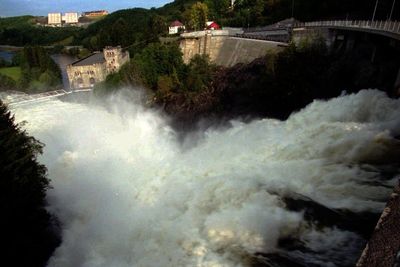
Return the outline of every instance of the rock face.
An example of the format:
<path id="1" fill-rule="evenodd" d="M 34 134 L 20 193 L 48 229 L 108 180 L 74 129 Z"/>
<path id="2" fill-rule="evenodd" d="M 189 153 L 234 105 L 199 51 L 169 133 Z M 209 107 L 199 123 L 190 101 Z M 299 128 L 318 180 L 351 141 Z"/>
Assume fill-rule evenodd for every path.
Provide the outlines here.
<path id="1" fill-rule="evenodd" d="M 359 267 L 388 267 L 399 266 L 400 262 L 400 186 L 397 185 L 391 197 L 378 222 L 374 232 L 363 253 L 359 261 L 356 266 Z"/>

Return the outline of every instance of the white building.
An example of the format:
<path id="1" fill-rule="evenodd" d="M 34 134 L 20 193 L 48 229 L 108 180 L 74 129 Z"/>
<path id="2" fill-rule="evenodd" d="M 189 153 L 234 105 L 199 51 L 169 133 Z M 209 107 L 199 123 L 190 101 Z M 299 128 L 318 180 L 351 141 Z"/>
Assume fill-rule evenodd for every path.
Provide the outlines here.
<path id="1" fill-rule="evenodd" d="M 185 27 L 180 21 L 176 20 L 177 21 L 172 22 L 169 27 L 169 34 L 175 34 L 179 33 L 180 30 L 184 30 L 185 28 Z"/>
<path id="2" fill-rule="evenodd" d="M 73 24 L 78 23 L 78 13 L 74 12 L 68 12 L 70 13 L 65 13 L 62 19 L 66 24 Z"/>
<path id="3" fill-rule="evenodd" d="M 61 13 L 49 13 L 48 16 L 48 24 L 51 25 L 61 25 L 62 23 L 62 17 Z"/>

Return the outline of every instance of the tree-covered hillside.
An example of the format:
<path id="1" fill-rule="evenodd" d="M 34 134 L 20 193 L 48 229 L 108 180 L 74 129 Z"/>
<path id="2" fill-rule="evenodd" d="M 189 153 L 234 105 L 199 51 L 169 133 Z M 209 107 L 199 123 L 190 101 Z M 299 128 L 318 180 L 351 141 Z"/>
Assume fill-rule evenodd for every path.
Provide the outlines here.
<path id="1" fill-rule="evenodd" d="M 176 0 L 159 8 L 146 9 L 138 8 L 119 10 L 92 24 L 86 29 L 74 27 L 53 28 L 34 25 L 35 19 L 31 16 L 26 16 L 0 19 L 0 44 L 25 45 L 50 45 L 62 42 L 64 40 L 68 40 L 68 44 L 81 44 L 92 50 L 98 50 L 107 45 L 113 45 L 132 46 L 130 52 L 134 53 L 137 47 L 142 48 L 150 42 L 155 40 L 158 36 L 166 34 L 169 23 L 175 20 L 180 20 L 190 27 L 193 17 L 192 6 L 197 2 L 204 3 L 207 7 L 207 20 L 216 20 L 221 26 L 248 27 L 261 26 L 276 22 L 293 16 L 300 21 L 306 21 L 330 19 L 371 19 L 375 6 L 376 0 L 246 0 L 236 0 L 234 7 L 230 7 L 230 0 Z M 380 0 L 375 18 L 379 20 L 387 20 L 390 16 L 393 0 Z M 397 2 L 392 15 L 392 20 L 400 19 L 400 9 Z"/>
<path id="2" fill-rule="evenodd" d="M 20 17 L 0 18 L 0 45 L 14 45 L 18 46 L 31 45 L 51 45 L 55 43 L 63 40 L 71 36 L 75 38 L 79 32 L 81 32 L 83 29 L 75 27 L 69 27 L 59 28 L 47 27 L 39 26 L 35 25 L 36 21 L 35 17 L 31 16 L 18 16 Z"/>
<path id="3" fill-rule="evenodd" d="M 80 36 L 82 45 L 92 50 L 99 50 L 108 45 L 120 45 L 123 47 L 144 47 L 147 43 L 154 42 L 160 34 L 164 34 L 167 30 L 167 21 L 162 17 L 158 15 L 153 10 L 149 10 L 138 8 L 133 9 L 126 9 L 117 11 L 107 16 L 103 19 L 89 26 Z M 131 53 L 135 53 L 134 49 L 132 49 Z"/>

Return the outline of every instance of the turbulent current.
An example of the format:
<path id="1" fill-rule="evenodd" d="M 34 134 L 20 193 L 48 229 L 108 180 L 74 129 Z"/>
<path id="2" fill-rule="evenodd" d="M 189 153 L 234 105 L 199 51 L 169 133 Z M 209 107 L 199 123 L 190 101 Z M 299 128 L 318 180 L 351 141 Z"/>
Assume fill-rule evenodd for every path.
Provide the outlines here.
<path id="1" fill-rule="evenodd" d="M 250 266 L 256 262 L 274 265 L 273 259 L 267 255 L 283 255 L 308 266 L 350 266 L 357 260 L 366 241 L 356 232 L 333 225 L 322 226 L 311 220 L 306 220 L 305 209 L 289 209 L 284 199 L 290 197 L 310 200 L 331 211 L 345 211 L 357 214 L 382 210 L 395 182 L 395 172 L 390 166 L 399 158 L 400 115 L 400 101 L 388 98 L 384 93 L 373 90 L 364 90 L 357 94 L 343 96 L 327 101 L 316 101 L 284 121 L 268 119 L 257 120 L 247 123 L 232 120 L 231 127 L 208 129 L 181 140 L 168 123 L 162 113 L 145 109 L 140 104 L 114 97 L 105 105 L 78 104 L 54 100 L 11 108 L 18 122 L 27 121 L 22 127 L 46 145 L 40 161 L 47 166 L 52 188 L 48 192 L 49 210 L 59 218 L 62 232 L 62 243 L 49 261 L 49 266 L 65 267 L 186 266 Z M 301 244 L 299 249 L 281 244 L 284 239 Z"/>

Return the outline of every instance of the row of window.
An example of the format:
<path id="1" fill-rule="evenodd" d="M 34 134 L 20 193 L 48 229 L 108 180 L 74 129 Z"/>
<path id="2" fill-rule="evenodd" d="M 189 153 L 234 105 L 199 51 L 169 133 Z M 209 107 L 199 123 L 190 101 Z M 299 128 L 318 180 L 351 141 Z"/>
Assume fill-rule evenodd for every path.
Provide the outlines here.
<path id="1" fill-rule="evenodd" d="M 89 80 L 90 84 L 95 84 L 96 81 L 95 78 L 91 77 Z M 78 84 L 80 85 L 84 83 L 84 82 L 82 78 L 78 78 L 77 81 Z"/>
<path id="2" fill-rule="evenodd" d="M 89 75 L 93 75 L 96 73 L 94 71 L 90 70 L 89 72 L 89 70 L 84 72 L 76 71 L 75 71 L 74 75 L 77 76 L 79 76 L 85 73 Z"/>

